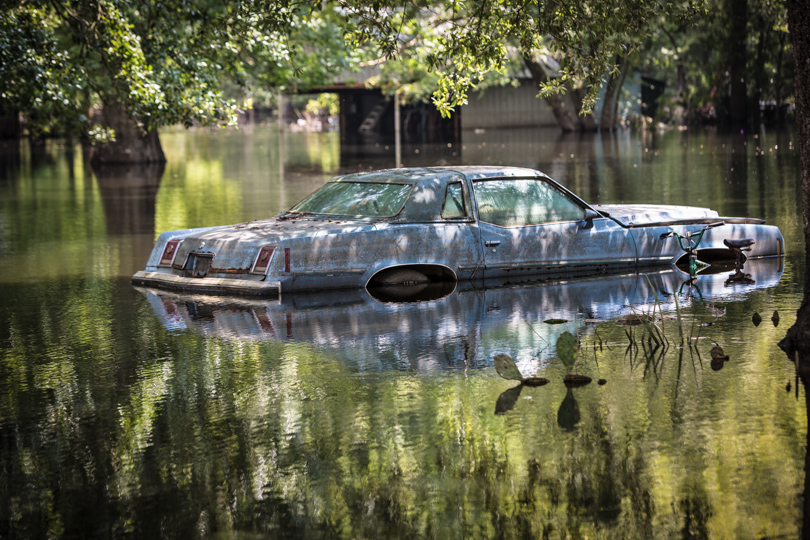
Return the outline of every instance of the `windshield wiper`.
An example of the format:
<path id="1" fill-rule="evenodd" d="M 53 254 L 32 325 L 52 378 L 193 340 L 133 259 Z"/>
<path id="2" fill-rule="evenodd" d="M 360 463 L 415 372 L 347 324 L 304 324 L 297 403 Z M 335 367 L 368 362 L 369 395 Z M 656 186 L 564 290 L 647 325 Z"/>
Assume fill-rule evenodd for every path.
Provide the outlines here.
<path id="1" fill-rule="evenodd" d="M 277 219 L 281 220 L 285 220 L 292 219 L 298 217 L 307 215 L 311 215 L 313 213 L 304 211 L 305 212 L 289 210 L 282 213 Z"/>

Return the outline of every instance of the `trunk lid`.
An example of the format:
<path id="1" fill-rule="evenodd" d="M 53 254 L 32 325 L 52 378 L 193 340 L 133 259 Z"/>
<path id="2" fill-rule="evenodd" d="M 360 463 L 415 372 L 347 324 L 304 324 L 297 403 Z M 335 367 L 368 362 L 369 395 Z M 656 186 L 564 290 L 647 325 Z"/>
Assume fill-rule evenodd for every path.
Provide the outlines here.
<path id="1" fill-rule="evenodd" d="M 604 212 L 624 225 L 629 226 L 660 224 L 671 222 L 717 218 L 719 216 L 717 212 L 707 208 L 687 206 L 637 204 L 607 204 L 605 205 L 594 205 L 593 208 L 600 212 Z"/>
<path id="2" fill-rule="evenodd" d="M 219 274 L 248 274 L 261 248 L 268 245 L 278 246 L 286 241 L 307 237 L 316 238 L 322 236 L 355 232 L 374 228 L 374 222 L 355 220 L 332 220 L 325 218 L 297 217 L 277 217 L 268 219 L 227 226 L 191 234 L 183 238 L 178 250 L 174 263 L 175 268 L 181 268 L 190 252 L 214 253 L 209 272 Z"/>

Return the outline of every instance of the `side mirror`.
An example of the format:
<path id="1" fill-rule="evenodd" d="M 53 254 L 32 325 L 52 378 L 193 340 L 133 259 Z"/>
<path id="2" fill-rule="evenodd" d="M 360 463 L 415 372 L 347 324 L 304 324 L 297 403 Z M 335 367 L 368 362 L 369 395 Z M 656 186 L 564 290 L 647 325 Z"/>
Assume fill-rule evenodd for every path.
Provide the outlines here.
<path id="1" fill-rule="evenodd" d="M 598 213 L 592 209 L 586 208 L 584 212 L 584 219 L 580 223 L 580 228 L 585 229 L 589 229 L 593 227 L 593 219 L 600 217 Z"/>

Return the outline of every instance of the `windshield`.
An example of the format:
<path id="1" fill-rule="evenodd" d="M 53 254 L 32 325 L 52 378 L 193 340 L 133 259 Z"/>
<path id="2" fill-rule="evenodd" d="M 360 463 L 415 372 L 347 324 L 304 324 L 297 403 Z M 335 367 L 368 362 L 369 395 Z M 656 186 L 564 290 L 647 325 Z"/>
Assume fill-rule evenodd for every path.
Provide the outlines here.
<path id="1" fill-rule="evenodd" d="M 390 183 L 346 182 L 329 182 L 314 192 L 293 208 L 292 212 L 349 216 L 380 217 L 388 217 L 396 215 L 402 207 L 411 189 L 411 185 Z"/>

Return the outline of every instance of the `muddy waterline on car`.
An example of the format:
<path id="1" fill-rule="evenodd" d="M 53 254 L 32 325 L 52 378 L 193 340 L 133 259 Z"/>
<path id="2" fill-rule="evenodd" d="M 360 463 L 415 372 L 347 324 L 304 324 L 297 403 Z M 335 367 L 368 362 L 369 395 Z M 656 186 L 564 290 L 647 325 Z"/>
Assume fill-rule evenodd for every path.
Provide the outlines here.
<path id="1" fill-rule="evenodd" d="M 464 133 L 463 144 L 405 147 L 405 165 L 499 164 L 538 168 L 592 203 L 642 203 L 706 205 L 724 215 L 760 217 L 782 229 L 788 255 L 781 263 L 748 266 L 741 277 L 729 267 L 691 283 L 674 270 L 518 285 L 501 282 L 444 287 L 427 301 L 403 304 L 381 302 L 361 290 L 299 295 L 262 301 L 175 295 L 134 288 L 128 278 L 142 267 L 159 231 L 241 222 L 273 215 L 292 206 L 334 174 L 393 166 L 393 153 L 383 145 L 341 150 L 337 134 L 286 134 L 281 141 L 274 127 L 240 132 L 166 132 L 162 137 L 169 163 L 161 167 L 90 170 L 80 148 L 51 140 L 43 147 L 0 143 L 0 530 L 0 538 L 51 537 L 435 537 L 440 538 L 513 536 L 667 538 L 675 535 L 720 538 L 797 537 L 802 527 L 808 416 L 804 386 L 776 344 L 793 321 L 800 301 L 804 261 L 795 140 L 791 132 L 730 136 L 698 131 L 564 138 L 546 131 Z M 556 356 L 555 341 L 565 330 L 581 338 L 575 371 L 595 379 L 590 385 L 569 390 L 561 381 L 568 370 Z M 524 375 L 548 378 L 545 386 L 523 387 L 497 376 L 492 359 L 498 352 L 511 355 Z M 646 327 L 626 325 L 630 316 L 657 310 L 665 316 L 657 323 L 670 343 L 666 350 L 642 339 Z M 712 361 L 710 349 L 721 345 L 728 361 Z M 692 347 L 680 347 L 680 331 L 694 338 Z"/>

